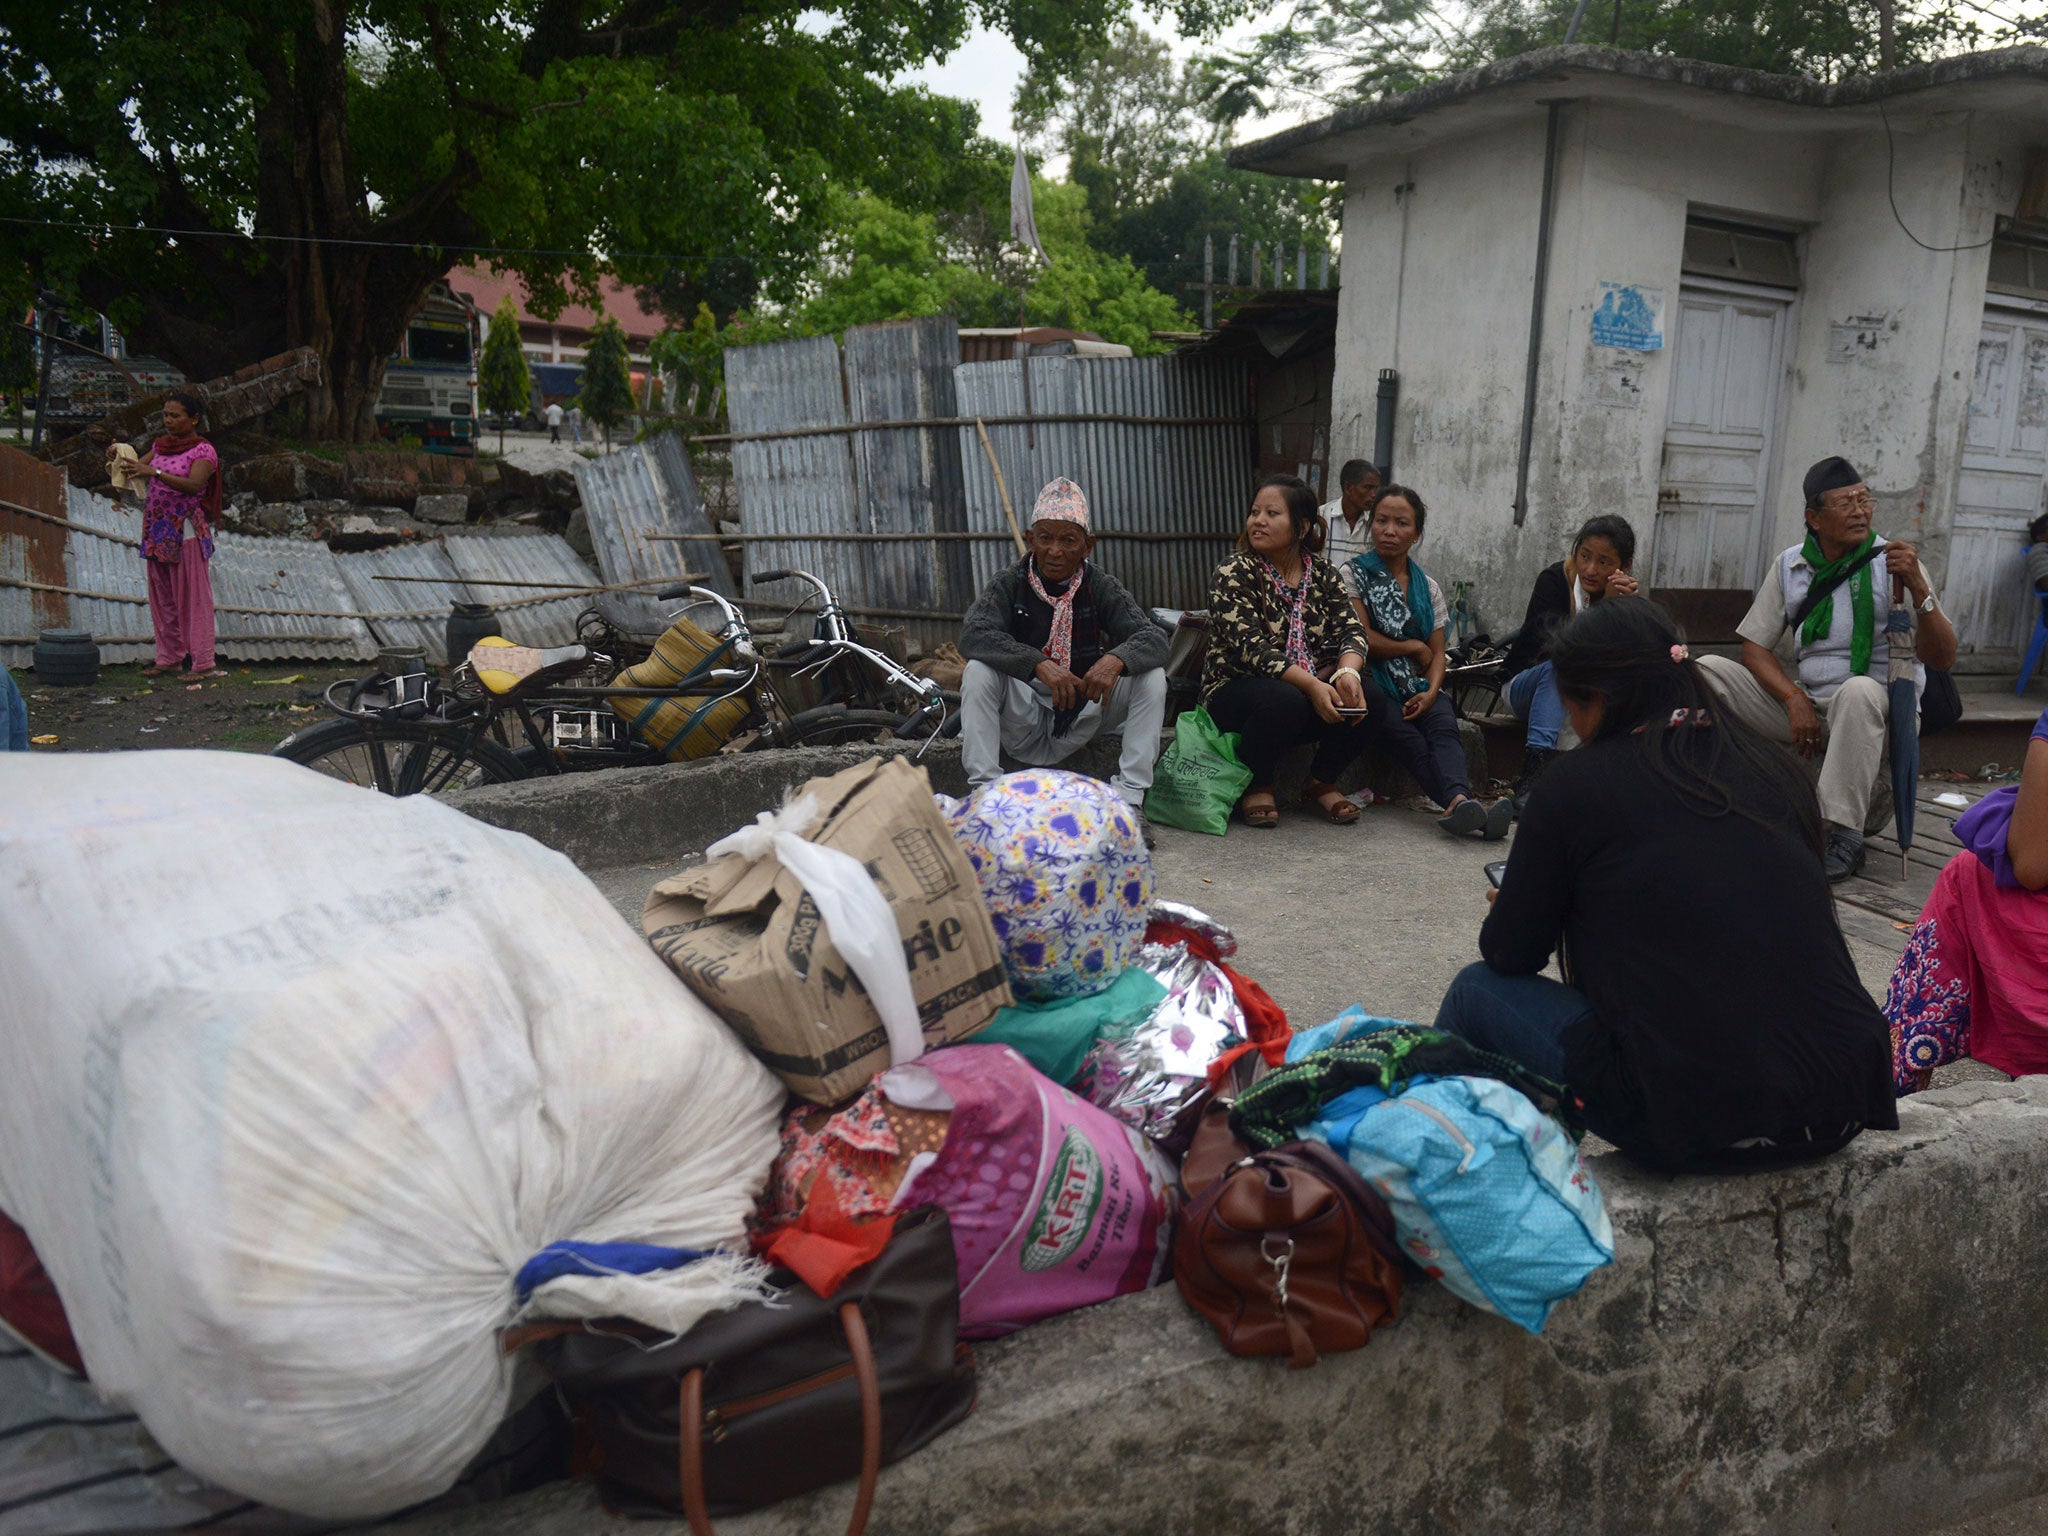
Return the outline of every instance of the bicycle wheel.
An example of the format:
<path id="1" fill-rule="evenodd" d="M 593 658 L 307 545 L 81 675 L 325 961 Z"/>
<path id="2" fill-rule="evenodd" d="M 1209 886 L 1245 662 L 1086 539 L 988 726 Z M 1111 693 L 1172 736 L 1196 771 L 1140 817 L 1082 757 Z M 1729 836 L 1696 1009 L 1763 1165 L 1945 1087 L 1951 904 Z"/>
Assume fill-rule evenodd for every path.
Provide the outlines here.
<path id="1" fill-rule="evenodd" d="M 369 726 L 338 718 L 318 724 L 288 738 L 271 752 L 343 782 L 397 796 L 423 792 L 438 794 L 530 777 L 528 770 L 511 752 L 487 738 L 468 743 L 466 736 L 416 723 L 382 722 Z"/>
<path id="2" fill-rule="evenodd" d="M 859 710 L 829 706 L 793 716 L 784 734 L 773 742 L 778 746 L 811 746 L 893 742 L 898 729 L 910 716 L 875 710 Z"/>

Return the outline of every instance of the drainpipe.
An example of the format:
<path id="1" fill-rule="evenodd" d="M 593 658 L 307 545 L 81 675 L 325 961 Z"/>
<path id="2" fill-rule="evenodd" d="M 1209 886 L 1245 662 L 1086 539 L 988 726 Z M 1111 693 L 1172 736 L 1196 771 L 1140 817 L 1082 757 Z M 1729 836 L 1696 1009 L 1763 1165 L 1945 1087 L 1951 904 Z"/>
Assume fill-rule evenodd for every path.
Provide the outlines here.
<path id="1" fill-rule="evenodd" d="M 1376 407 L 1376 432 L 1373 458 L 1383 483 L 1393 483 L 1392 457 L 1396 407 L 1398 396 L 1398 372 L 1390 367 L 1379 371 Z"/>
<path id="2" fill-rule="evenodd" d="M 1560 99 L 1547 102 L 1546 140 L 1528 350 L 1513 513 L 1514 526 L 1523 526 L 1528 510 L 1528 486 L 1547 285 L 1553 213 L 1553 195 L 1561 111 L 1567 102 Z"/>

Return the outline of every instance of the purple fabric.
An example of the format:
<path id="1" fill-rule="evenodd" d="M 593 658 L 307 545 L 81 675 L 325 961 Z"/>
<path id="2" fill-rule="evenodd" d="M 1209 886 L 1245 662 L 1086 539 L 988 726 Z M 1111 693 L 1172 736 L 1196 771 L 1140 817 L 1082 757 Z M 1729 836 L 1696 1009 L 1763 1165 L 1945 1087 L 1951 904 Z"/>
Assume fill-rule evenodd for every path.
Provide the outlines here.
<path id="1" fill-rule="evenodd" d="M 203 556 L 210 558 L 213 541 L 204 521 L 205 493 L 179 491 L 153 478 L 147 485 L 141 553 L 148 559 L 165 563 L 177 563 L 182 557 L 185 525 L 197 518 L 200 531 L 197 538 Z M 153 462 L 161 472 L 182 476 L 190 475 L 192 465 L 203 459 L 213 463 L 215 475 L 219 473 L 219 458 L 212 445 L 201 439 L 190 448 L 175 454 L 159 453 Z"/>
<path id="2" fill-rule="evenodd" d="M 2019 885 L 2007 848 L 2008 832 L 2018 794 L 2018 785 L 2003 787 L 1985 796 L 1954 822 L 1954 832 L 1959 842 L 1990 869 L 1997 887 L 2015 888 Z M 2030 740 L 2048 741 L 2048 709 L 2044 709 L 2031 734 Z"/>

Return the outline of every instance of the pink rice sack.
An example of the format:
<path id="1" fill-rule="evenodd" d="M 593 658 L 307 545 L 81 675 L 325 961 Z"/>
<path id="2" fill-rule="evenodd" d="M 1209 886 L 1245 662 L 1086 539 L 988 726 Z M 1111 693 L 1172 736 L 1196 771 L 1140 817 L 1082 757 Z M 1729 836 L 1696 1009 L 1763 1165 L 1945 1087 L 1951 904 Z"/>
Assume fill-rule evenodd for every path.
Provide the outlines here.
<path id="1" fill-rule="evenodd" d="M 969 1339 L 999 1336 L 1040 1319 L 1158 1284 L 1170 1255 L 1169 1231 L 1176 1186 L 1173 1167 L 1141 1134 L 1045 1078 L 1009 1046 L 967 1044 L 941 1049 L 881 1074 L 878 1084 L 891 1101 L 909 1108 L 952 1111 L 941 1150 L 918 1154 L 892 1203 L 901 1210 L 935 1203 L 949 1212 L 961 1285 L 960 1333 Z"/>

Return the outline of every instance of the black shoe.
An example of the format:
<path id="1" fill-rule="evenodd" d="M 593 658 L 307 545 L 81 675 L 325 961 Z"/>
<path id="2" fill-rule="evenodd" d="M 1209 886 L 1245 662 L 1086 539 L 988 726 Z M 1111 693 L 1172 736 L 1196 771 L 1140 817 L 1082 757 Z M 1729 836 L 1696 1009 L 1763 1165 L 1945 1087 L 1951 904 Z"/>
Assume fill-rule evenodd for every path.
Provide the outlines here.
<path id="1" fill-rule="evenodd" d="M 1144 847 L 1148 850 L 1156 849 L 1157 841 L 1155 830 L 1141 808 L 1133 806 L 1132 811 L 1138 825 Z"/>
<path id="2" fill-rule="evenodd" d="M 1862 835 L 1852 829 L 1830 824 L 1827 830 L 1824 858 L 1824 870 L 1829 883 L 1839 883 L 1857 874 L 1864 864 L 1865 847 Z"/>
<path id="3" fill-rule="evenodd" d="M 1525 811 L 1530 791 L 1534 783 L 1547 764 L 1555 755 L 1555 749 L 1528 748 L 1525 752 L 1523 767 L 1512 791 L 1513 816 L 1518 820 Z"/>

